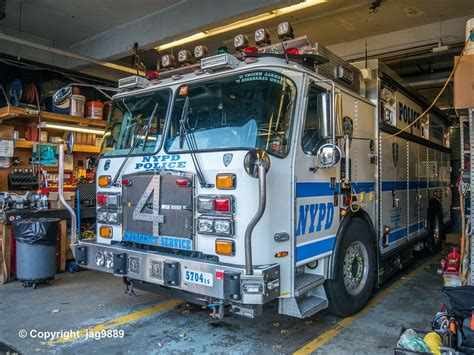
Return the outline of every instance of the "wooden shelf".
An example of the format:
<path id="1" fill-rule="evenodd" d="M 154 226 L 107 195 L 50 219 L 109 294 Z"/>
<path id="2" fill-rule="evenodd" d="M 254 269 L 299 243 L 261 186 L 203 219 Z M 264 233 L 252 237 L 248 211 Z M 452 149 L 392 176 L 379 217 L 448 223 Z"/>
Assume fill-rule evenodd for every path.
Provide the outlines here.
<path id="1" fill-rule="evenodd" d="M 2 107 L 0 110 L 0 120 L 7 120 L 15 118 L 30 120 L 37 120 L 41 116 L 41 121 L 52 122 L 70 123 L 76 124 L 87 127 L 95 127 L 106 128 L 106 121 L 102 120 L 94 119 L 84 118 L 61 114 L 44 111 L 40 111 L 36 110 L 18 107 Z"/>
<path id="2" fill-rule="evenodd" d="M 100 147 L 96 146 L 80 145 L 74 145 L 73 153 L 74 152 L 95 153 L 97 154 L 100 153 Z M 32 149 L 33 145 L 38 142 L 36 142 L 24 140 L 17 140 L 16 143 L 16 148 L 23 148 Z M 55 144 L 53 143 L 43 143 L 46 144 Z"/>

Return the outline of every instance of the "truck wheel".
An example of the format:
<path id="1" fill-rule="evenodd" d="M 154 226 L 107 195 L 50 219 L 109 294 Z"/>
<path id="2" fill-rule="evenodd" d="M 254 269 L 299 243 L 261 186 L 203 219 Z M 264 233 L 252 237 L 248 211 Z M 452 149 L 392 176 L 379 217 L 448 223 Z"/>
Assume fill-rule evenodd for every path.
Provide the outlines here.
<path id="1" fill-rule="evenodd" d="M 376 257 L 374 243 L 370 234 L 370 228 L 365 221 L 360 218 L 354 217 L 351 221 L 345 234 L 342 241 L 341 248 L 336 261 L 336 279 L 325 281 L 325 288 L 328 298 L 330 310 L 337 315 L 344 317 L 350 316 L 361 310 L 370 298 L 374 285 L 376 270 Z"/>
<path id="2" fill-rule="evenodd" d="M 430 253 L 434 255 L 438 254 L 441 250 L 442 246 L 443 232 L 442 220 L 441 217 L 442 213 L 438 210 L 433 210 L 431 213 L 428 242 Z"/>

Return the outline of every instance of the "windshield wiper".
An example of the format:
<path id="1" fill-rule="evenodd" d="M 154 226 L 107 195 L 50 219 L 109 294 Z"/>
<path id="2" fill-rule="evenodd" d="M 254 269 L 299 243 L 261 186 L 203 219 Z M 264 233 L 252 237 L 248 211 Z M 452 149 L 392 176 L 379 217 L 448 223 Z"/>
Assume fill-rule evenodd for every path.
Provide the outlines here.
<path id="1" fill-rule="evenodd" d="M 157 102 L 150 117 L 146 125 L 144 125 L 138 134 L 138 137 L 129 151 L 115 175 L 112 181 L 112 186 L 115 186 L 118 178 L 124 167 L 140 141 L 140 137 L 143 137 L 145 134 L 147 138 L 148 137 L 148 133 L 151 126 L 151 124 L 155 116 L 158 109 L 158 102 Z M 146 141 L 145 140 L 144 145 L 146 145 Z"/>
<path id="2" fill-rule="evenodd" d="M 189 100 L 189 96 L 187 96 L 184 103 L 183 108 L 182 114 L 180 120 L 180 124 L 179 139 L 180 149 L 183 149 L 184 141 L 186 141 L 196 172 L 199 182 L 202 188 L 210 188 L 215 186 L 211 184 L 208 184 L 203 173 L 200 163 L 197 156 L 196 157 L 197 144 L 192 130 L 187 131 L 186 125 L 188 122 L 188 114 Z"/>

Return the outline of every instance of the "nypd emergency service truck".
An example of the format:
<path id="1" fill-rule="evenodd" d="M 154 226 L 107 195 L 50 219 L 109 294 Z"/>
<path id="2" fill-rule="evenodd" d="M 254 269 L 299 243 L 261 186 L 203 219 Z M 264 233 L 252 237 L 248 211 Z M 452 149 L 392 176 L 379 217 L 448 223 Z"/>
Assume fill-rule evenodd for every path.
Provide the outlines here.
<path id="1" fill-rule="evenodd" d="M 124 91 L 114 97 L 97 171 L 97 237 L 93 240 L 74 240 L 72 246 L 77 262 L 87 268 L 123 277 L 128 286 L 151 291 L 210 307 L 216 317 L 222 317 L 225 309 L 247 317 L 259 316 L 264 304 L 278 299 L 280 313 L 303 318 L 329 307 L 339 315 L 348 316 L 360 310 L 367 302 L 373 289 L 411 260 L 415 249 L 429 248 L 435 253 L 441 246 L 444 223 L 449 221 L 450 202 L 448 122 L 442 112 L 434 109 L 418 121 L 413 122 L 429 105 L 378 60 L 349 64 L 305 37 L 294 38 L 290 24 L 286 22 L 278 26 L 279 41 L 273 45 L 265 28 L 255 33 L 256 46 L 250 46 L 245 35 L 238 35 L 233 42 L 237 52 L 234 56 L 223 49 L 216 55 L 208 55 L 205 46 L 196 47 L 193 55 L 187 50 L 180 51 L 177 60 L 171 55 L 162 56 L 160 77 L 150 81 L 139 76 L 120 80 L 119 85 Z"/>

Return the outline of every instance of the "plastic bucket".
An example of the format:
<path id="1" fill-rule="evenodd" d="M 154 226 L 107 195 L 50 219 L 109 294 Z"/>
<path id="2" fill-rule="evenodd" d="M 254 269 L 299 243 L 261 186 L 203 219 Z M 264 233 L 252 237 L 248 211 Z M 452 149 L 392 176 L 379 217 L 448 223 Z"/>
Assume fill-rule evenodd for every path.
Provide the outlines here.
<path id="1" fill-rule="evenodd" d="M 64 114 L 69 114 L 70 110 L 71 98 L 72 94 L 72 90 L 70 86 L 66 86 L 57 91 L 53 94 L 52 101 L 52 112 Z"/>
<path id="2" fill-rule="evenodd" d="M 71 97 L 70 110 L 70 114 L 71 116 L 80 117 L 84 117 L 85 101 L 86 101 L 85 96 L 79 95 L 72 95 Z"/>
<path id="3" fill-rule="evenodd" d="M 86 110 L 87 118 L 96 119 L 103 119 L 104 105 L 102 102 L 98 101 L 87 101 L 85 105 Z"/>

